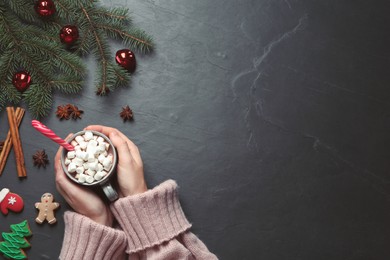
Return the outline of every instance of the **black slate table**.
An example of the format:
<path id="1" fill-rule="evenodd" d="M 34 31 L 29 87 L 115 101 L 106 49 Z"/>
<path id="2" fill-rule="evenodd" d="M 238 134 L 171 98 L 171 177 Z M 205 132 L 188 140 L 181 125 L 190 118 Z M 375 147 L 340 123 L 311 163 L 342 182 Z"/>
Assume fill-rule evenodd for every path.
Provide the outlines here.
<path id="1" fill-rule="evenodd" d="M 222 259 L 309 259 L 390 259 L 390 175 L 389 170 L 390 90 L 390 1 L 363 1 L 235 0 L 182 0 L 156 1 L 121 0 L 102 2 L 108 6 L 125 6 L 132 10 L 135 24 L 153 35 L 157 50 L 151 55 L 137 55 L 138 67 L 130 87 L 118 90 L 103 98 L 94 95 L 93 80 L 94 63 L 90 59 L 91 72 L 89 80 L 80 96 L 56 95 L 53 107 L 72 102 L 85 111 L 81 121 L 58 121 L 53 110 L 43 122 L 63 136 L 81 129 L 90 124 L 103 124 L 119 128 L 138 145 L 142 153 L 148 185 L 152 187 L 167 179 L 174 179 L 179 183 L 181 202 L 196 234 Z M 9 231 L 9 225 L 27 219 L 34 234 L 29 240 L 33 247 L 26 251 L 30 259 L 56 259 L 60 251 L 64 227 L 62 215 L 68 208 L 54 187 L 53 158 L 58 147 L 30 127 L 31 116 L 27 112 L 20 129 L 28 172 L 28 179 L 18 180 L 12 152 L 4 173 L 0 178 L 0 188 L 7 187 L 25 198 L 25 210 L 20 214 L 0 215 L 0 232 Z M 36 224 L 34 204 L 44 192 L 52 192 L 62 207 L 57 211 L 58 223 L 54 226 Z M 31 156 L 39 149 L 46 149 L 52 162 L 45 170 L 33 167 Z M 123 123 L 117 114 L 125 104 L 134 109 L 134 122 Z M 0 115 L 0 139 L 5 136 L 8 125 L 4 111 Z M 113 50 L 121 48 L 113 43 Z"/>

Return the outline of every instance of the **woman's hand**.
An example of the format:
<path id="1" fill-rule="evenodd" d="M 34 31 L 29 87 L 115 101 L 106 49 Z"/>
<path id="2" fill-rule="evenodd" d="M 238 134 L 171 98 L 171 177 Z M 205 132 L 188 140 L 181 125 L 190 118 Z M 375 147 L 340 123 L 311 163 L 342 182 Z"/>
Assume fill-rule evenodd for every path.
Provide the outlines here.
<path id="1" fill-rule="evenodd" d="M 81 186 L 74 183 L 67 177 L 62 168 L 60 158 L 63 148 L 60 148 L 57 153 L 55 159 L 56 185 L 57 189 L 67 202 L 73 209 L 75 211 L 83 215 L 100 224 L 108 226 L 112 226 L 113 218 L 112 214 L 109 208 L 93 191 Z"/>
<path id="2" fill-rule="evenodd" d="M 117 150 L 118 156 L 117 175 L 119 186 L 119 195 L 123 197 L 145 192 L 147 188 L 144 178 L 143 165 L 140 153 L 138 147 L 131 141 L 122 133 L 118 130 L 114 128 L 98 125 L 91 125 L 84 130 L 92 130 L 100 132 L 108 136 Z"/>

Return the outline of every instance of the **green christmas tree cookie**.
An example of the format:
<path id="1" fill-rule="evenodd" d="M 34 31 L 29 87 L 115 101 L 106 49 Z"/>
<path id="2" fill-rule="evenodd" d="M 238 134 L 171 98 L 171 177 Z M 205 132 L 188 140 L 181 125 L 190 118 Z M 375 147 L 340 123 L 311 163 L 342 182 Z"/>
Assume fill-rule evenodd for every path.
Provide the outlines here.
<path id="1" fill-rule="evenodd" d="M 30 247 L 30 243 L 26 239 L 25 237 L 33 235 L 29 227 L 27 220 L 20 223 L 11 225 L 10 226 L 12 232 L 8 233 L 4 232 L 2 234 L 4 241 L 0 242 L 0 251 L 6 258 L 15 259 L 26 259 L 27 257 L 25 253 L 21 248 L 26 248 Z"/>

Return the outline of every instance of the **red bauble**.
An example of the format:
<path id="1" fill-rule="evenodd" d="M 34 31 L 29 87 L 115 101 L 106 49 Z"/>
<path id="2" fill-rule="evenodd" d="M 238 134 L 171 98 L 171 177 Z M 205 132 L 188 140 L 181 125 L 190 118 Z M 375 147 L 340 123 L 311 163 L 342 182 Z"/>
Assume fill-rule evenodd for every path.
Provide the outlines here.
<path id="1" fill-rule="evenodd" d="M 30 86 L 31 82 L 31 77 L 28 72 L 24 71 L 22 71 L 14 74 L 12 81 L 12 83 L 18 91 L 22 92 L 24 91 Z"/>
<path id="2" fill-rule="evenodd" d="M 69 45 L 73 44 L 79 37 L 78 27 L 71 25 L 65 25 L 60 31 L 60 36 L 61 42 L 66 44 Z"/>
<path id="3" fill-rule="evenodd" d="M 131 50 L 127 49 L 121 49 L 123 50 L 119 50 L 116 52 L 116 56 L 115 58 L 117 63 L 131 73 L 135 71 L 136 65 L 136 61 L 134 53 Z"/>
<path id="4" fill-rule="evenodd" d="M 56 11 L 56 9 L 53 1 L 51 0 L 38 0 L 35 4 L 35 10 L 40 16 L 47 17 L 53 15 Z"/>

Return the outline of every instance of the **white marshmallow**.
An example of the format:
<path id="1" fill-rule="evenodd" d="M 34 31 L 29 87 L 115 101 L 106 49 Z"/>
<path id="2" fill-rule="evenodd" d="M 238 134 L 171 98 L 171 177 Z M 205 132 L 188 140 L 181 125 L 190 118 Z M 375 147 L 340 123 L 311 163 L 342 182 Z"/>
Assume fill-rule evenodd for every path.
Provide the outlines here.
<path id="1" fill-rule="evenodd" d="M 87 150 L 88 148 L 89 147 L 97 147 L 98 143 L 96 140 L 90 140 L 87 145 Z"/>
<path id="2" fill-rule="evenodd" d="M 106 157 L 102 154 L 101 153 L 98 157 L 98 161 L 101 163 L 103 163 L 103 162 Z"/>
<path id="3" fill-rule="evenodd" d="M 104 142 L 105 141 L 103 137 L 99 136 L 99 138 L 98 136 L 96 140 L 99 144 Z"/>
<path id="4" fill-rule="evenodd" d="M 83 174 L 85 170 L 84 167 L 80 166 L 82 167 L 78 167 L 77 166 L 76 171 L 78 174 Z M 77 176 L 76 177 L 77 179 Z"/>
<path id="5" fill-rule="evenodd" d="M 81 155 L 82 151 L 81 150 L 77 150 L 76 152 L 75 150 L 75 157 L 77 158 L 81 158 Z"/>
<path id="6" fill-rule="evenodd" d="M 94 138 L 92 137 L 94 136 L 92 132 L 90 131 L 86 131 L 84 135 L 85 142 L 86 141 L 88 141 Z"/>
<path id="7" fill-rule="evenodd" d="M 104 176 L 102 172 L 98 172 L 94 175 L 94 179 L 98 181 L 102 179 Z"/>
<path id="8" fill-rule="evenodd" d="M 102 171 L 104 167 L 103 166 L 100 162 L 99 164 L 98 162 L 97 171 Z"/>
<path id="9" fill-rule="evenodd" d="M 106 143 L 105 144 L 105 149 L 107 152 L 110 146 L 110 144 Z"/>
<path id="10" fill-rule="evenodd" d="M 80 136 L 76 136 L 75 138 L 76 142 L 80 144 L 82 142 L 84 142 L 84 138 L 83 137 L 79 135 Z"/>
<path id="11" fill-rule="evenodd" d="M 98 166 L 98 162 L 96 161 L 89 163 L 89 169 L 95 171 L 97 170 Z"/>
<path id="12" fill-rule="evenodd" d="M 88 160 L 86 161 L 90 162 L 94 162 L 96 158 L 95 157 L 94 153 L 88 153 Z"/>
<path id="13" fill-rule="evenodd" d="M 71 162 L 71 160 L 67 158 L 66 157 L 64 163 L 66 166 L 69 165 Z"/>
<path id="14" fill-rule="evenodd" d="M 98 148 L 97 146 L 97 152 L 98 150 L 100 154 L 101 153 L 105 151 L 105 145 L 103 144 L 99 144 Z"/>
<path id="15" fill-rule="evenodd" d="M 78 158 L 82 160 L 86 160 L 88 159 L 88 155 L 85 151 L 79 150 L 80 151 L 76 151 L 76 158 Z"/>
<path id="16" fill-rule="evenodd" d="M 85 171 L 86 174 L 90 176 L 94 176 L 96 172 L 94 170 L 88 169 Z"/>
<path id="17" fill-rule="evenodd" d="M 83 159 L 79 158 L 75 158 L 71 161 L 77 165 L 75 166 L 79 166 L 79 167 L 83 165 L 84 161 Z"/>
<path id="18" fill-rule="evenodd" d="M 93 176 L 87 176 L 86 178 L 86 182 L 89 183 L 93 183 L 94 181 L 95 180 Z"/>
<path id="19" fill-rule="evenodd" d="M 81 184 L 82 183 L 86 182 L 86 177 L 88 177 L 84 174 L 80 174 L 78 180 Z"/>
<path id="20" fill-rule="evenodd" d="M 75 157 L 75 151 L 69 151 L 67 154 L 67 158 L 70 159 L 76 158 Z"/>
<path id="21" fill-rule="evenodd" d="M 110 166 L 111 166 L 111 160 L 109 158 L 105 158 L 103 161 L 102 165 L 105 167 Z"/>
<path id="22" fill-rule="evenodd" d="M 106 171 L 109 171 L 111 168 L 111 163 L 110 165 L 104 166 L 103 165 L 103 169 Z"/>
<path id="23" fill-rule="evenodd" d="M 80 147 L 83 151 L 84 150 L 88 147 L 87 146 L 88 143 L 83 141 L 83 142 L 80 143 Z"/>
<path id="24" fill-rule="evenodd" d="M 75 172 L 77 167 L 75 163 L 71 162 L 68 166 L 68 172 L 71 173 Z"/>
<path id="25" fill-rule="evenodd" d="M 72 140 L 71 143 L 72 146 L 74 147 L 78 145 L 78 143 L 74 140 Z"/>

